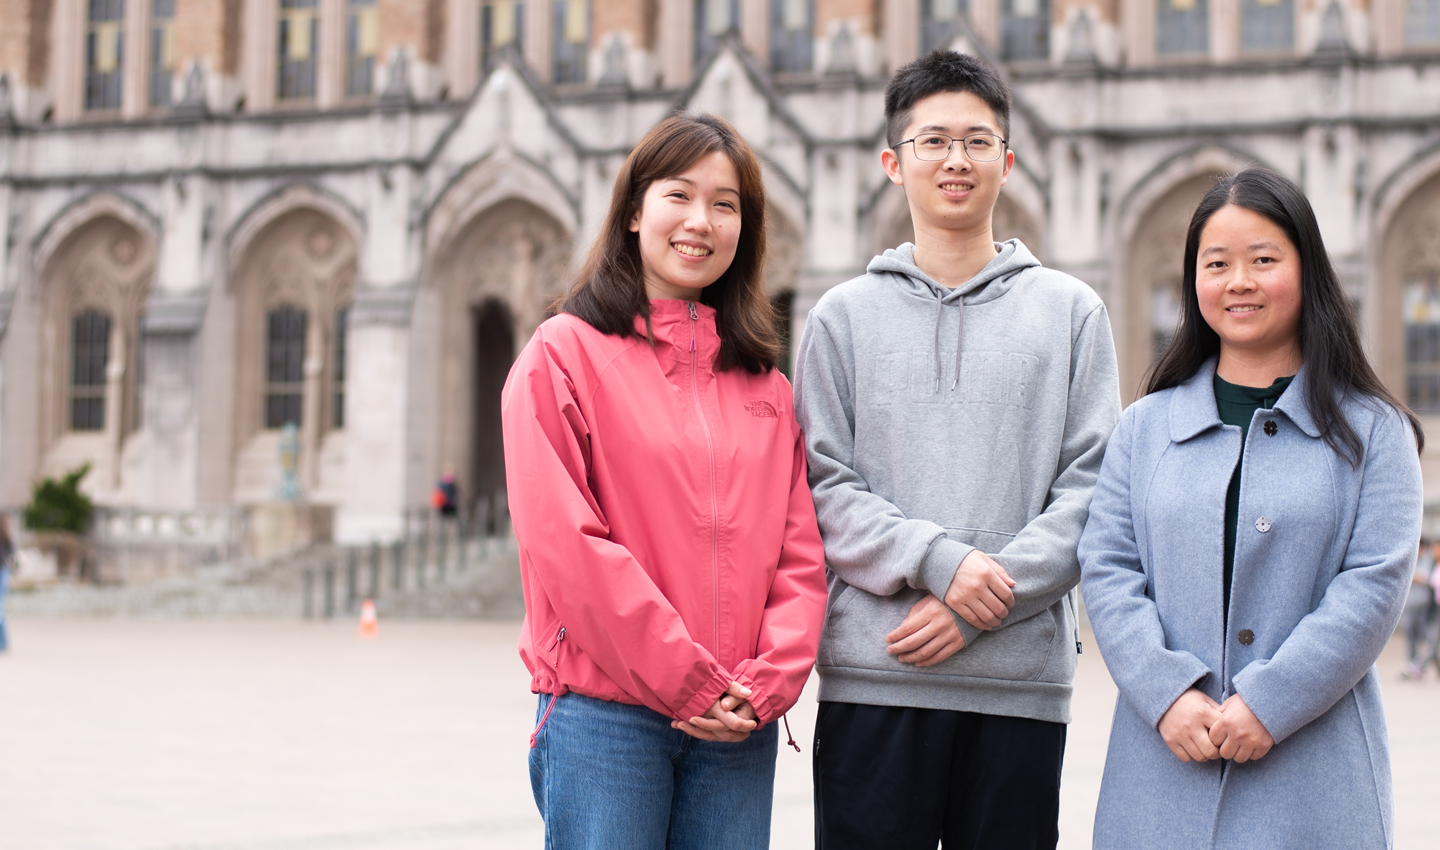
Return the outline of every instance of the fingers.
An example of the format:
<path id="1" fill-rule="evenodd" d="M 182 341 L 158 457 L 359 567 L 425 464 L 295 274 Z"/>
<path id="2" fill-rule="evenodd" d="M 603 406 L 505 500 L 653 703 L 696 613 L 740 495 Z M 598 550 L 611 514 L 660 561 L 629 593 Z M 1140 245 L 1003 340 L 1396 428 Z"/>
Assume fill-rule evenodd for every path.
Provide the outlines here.
<path id="1" fill-rule="evenodd" d="M 886 636 L 887 643 L 894 643 L 902 641 L 914 635 L 928 623 L 930 618 L 925 614 L 923 608 L 927 599 L 935 598 L 928 595 L 915 604 L 899 626 Z"/>
<path id="2" fill-rule="evenodd" d="M 970 624 L 981 629 L 997 629 L 1013 607 L 1015 599 L 1012 587 L 1016 584 L 1004 569 L 979 550 L 972 550 L 962 561 L 945 595 L 945 602 Z"/>
<path id="3" fill-rule="evenodd" d="M 967 601 L 951 602 L 953 609 L 968 623 L 978 629 L 987 630 L 998 628 L 1001 624 L 1004 615 L 998 616 L 987 606 L 978 604 L 972 604 Z"/>
<path id="4" fill-rule="evenodd" d="M 935 665 L 944 661 L 964 647 L 964 640 L 956 628 L 954 634 L 935 639 L 916 653 L 917 656 L 923 653 L 927 653 L 924 657 L 918 658 L 913 662 L 919 667 L 926 667 Z M 901 661 L 909 661 L 909 659 L 902 657 Z"/>
<path id="5" fill-rule="evenodd" d="M 748 700 L 752 695 L 751 689 L 741 684 L 737 681 L 733 681 L 724 693 L 738 697 L 742 700 Z"/>
<path id="6" fill-rule="evenodd" d="M 737 742 L 745 740 L 749 733 L 742 733 L 730 731 L 720 732 L 713 732 L 682 721 L 673 721 L 671 726 L 699 740 L 726 742 Z"/>

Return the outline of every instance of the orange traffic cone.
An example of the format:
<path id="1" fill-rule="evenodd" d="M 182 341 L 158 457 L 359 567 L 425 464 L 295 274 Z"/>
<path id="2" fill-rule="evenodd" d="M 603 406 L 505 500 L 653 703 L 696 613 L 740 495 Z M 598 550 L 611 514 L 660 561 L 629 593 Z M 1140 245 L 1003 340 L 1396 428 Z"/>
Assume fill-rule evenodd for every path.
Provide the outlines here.
<path id="1" fill-rule="evenodd" d="M 378 621 L 375 604 L 372 600 L 366 599 L 362 605 L 359 627 L 360 635 L 364 637 L 375 637 L 378 633 Z"/>

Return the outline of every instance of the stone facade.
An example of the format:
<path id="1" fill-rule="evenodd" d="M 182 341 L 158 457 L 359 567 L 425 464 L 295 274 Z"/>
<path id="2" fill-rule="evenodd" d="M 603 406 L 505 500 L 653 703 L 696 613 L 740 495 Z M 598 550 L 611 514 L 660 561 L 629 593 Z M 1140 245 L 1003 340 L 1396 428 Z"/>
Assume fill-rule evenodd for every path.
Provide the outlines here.
<path id="1" fill-rule="evenodd" d="M 23 503 L 35 478 L 92 461 L 88 487 L 104 505 L 179 512 L 267 502 L 279 486 L 278 423 L 299 420 L 300 484 L 310 502 L 332 507 L 342 541 L 392 538 L 447 469 L 469 499 L 502 493 L 496 394 L 511 359 L 564 287 L 602 217 L 624 154 L 657 119 L 682 106 L 726 115 L 762 154 L 775 230 L 768 285 L 801 330 L 807 308 L 829 287 L 859 272 L 871 255 L 910 236 L 904 196 L 881 173 L 882 93 L 887 72 L 936 44 L 976 53 L 1005 68 L 1018 95 L 1010 142 L 1018 160 L 997 213 L 997 237 L 1021 236 L 1046 262 L 1093 285 L 1110 307 L 1129 398 L 1173 320 L 1184 222 L 1214 176 L 1261 161 L 1305 186 L 1384 376 L 1440 436 L 1440 0 L 731 0 L 486 0 L 0 0 L 0 507 Z M 1440 498 L 1440 448 L 1425 453 L 1427 480 Z"/>

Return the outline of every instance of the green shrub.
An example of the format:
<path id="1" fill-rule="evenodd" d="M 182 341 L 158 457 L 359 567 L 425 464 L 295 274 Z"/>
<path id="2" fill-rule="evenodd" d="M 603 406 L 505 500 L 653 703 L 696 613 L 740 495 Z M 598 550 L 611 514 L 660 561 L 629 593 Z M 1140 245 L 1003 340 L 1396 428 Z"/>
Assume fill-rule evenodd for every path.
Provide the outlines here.
<path id="1" fill-rule="evenodd" d="M 34 486 L 31 501 L 23 508 L 22 519 L 27 529 L 37 532 L 60 531 L 84 534 L 89 528 L 94 508 L 92 501 L 79 490 L 79 482 L 91 470 L 88 462 L 66 474 L 59 480 L 48 478 L 42 480 Z"/>

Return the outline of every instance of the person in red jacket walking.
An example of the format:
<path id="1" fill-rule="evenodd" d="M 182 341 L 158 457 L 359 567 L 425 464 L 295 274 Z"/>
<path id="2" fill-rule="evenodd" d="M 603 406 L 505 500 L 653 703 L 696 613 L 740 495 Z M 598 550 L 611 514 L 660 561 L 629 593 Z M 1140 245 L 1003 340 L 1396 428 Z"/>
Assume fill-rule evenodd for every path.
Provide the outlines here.
<path id="1" fill-rule="evenodd" d="M 528 343 L 509 375 L 502 397 L 506 473 L 527 611 L 519 648 L 540 699 L 530 758 L 533 793 L 546 825 L 546 848 L 756 848 L 768 848 L 777 740 L 776 721 L 795 703 L 814 663 L 826 601 L 823 549 L 806 476 L 805 451 L 787 379 L 775 368 L 780 345 L 762 276 L 765 247 L 765 199 L 760 167 L 753 151 L 727 122 L 708 115 L 678 114 L 656 125 L 632 152 L 616 180 L 607 217 L 574 287 Z"/>

